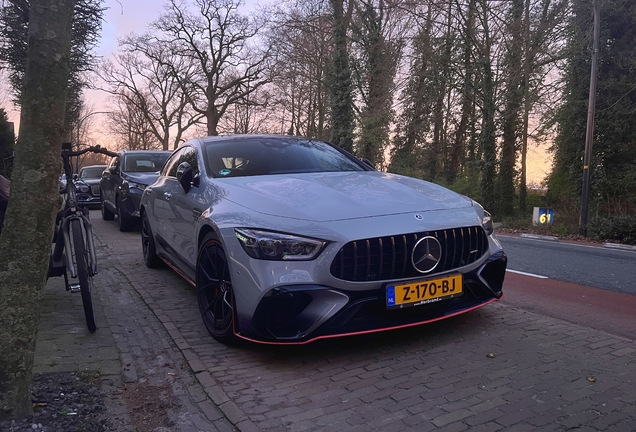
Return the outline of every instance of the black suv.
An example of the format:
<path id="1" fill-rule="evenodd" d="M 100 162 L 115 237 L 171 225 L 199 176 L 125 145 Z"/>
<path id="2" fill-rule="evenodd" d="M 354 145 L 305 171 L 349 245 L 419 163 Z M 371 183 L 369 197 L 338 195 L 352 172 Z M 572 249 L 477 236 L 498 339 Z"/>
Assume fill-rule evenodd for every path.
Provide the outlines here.
<path id="1" fill-rule="evenodd" d="M 124 150 L 111 160 L 100 181 L 102 216 L 104 220 L 113 220 L 117 213 L 120 231 L 128 231 L 134 228 L 139 220 L 139 203 L 143 192 L 147 186 L 155 182 L 158 177 L 158 172 L 172 152 L 168 151 L 144 150 Z"/>
<path id="2" fill-rule="evenodd" d="M 100 205 L 100 185 L 99 187 L 103 171 L 108 167 L 105 165 L 92 165 L 81 168 L 75 182 L 78 203 L 87 206 Z"/>

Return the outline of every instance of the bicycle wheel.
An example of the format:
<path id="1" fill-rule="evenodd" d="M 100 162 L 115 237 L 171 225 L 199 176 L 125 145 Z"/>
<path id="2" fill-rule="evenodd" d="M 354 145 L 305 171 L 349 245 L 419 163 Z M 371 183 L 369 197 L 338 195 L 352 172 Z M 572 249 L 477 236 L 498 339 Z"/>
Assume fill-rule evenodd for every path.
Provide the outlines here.
<path id="1" fill-rule="evenodd" d="M 92 284 L 92 277 L 90 276 L 88 264 L 89 260 L 85 239 L 82 228 L 82 221 L 79 219 L 74 219 L 70 221 L 70 226 L 73 239 L 73 245 L 74 257 L 79 283 L 82 300 L 87 326 L 90 332 L 94 332 L 96 328 L 93 305 L 91 294 Z"/>

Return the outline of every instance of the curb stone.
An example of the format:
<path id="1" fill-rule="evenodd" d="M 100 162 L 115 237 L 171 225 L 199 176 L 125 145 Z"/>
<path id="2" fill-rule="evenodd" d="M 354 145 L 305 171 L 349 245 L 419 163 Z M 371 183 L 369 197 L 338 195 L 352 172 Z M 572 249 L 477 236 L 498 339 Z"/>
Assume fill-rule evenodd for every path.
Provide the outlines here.
<path id="1" fill-rule="evenodd" d="M 612 243 L 604 243 L 603 247 L 607 248 L 623 250 L 632 251 L 636 251 L 636 246 L 620 244 Z"/>
<path id="2" fill-rule="evenodd" d="M 535 239 L 539 240 L 552 241 L 558 242 L 559 240 L 557 237 L 544 235 L 530 234 L 524 233 L 520 235 L 520 237 L 525 238 Z"/>

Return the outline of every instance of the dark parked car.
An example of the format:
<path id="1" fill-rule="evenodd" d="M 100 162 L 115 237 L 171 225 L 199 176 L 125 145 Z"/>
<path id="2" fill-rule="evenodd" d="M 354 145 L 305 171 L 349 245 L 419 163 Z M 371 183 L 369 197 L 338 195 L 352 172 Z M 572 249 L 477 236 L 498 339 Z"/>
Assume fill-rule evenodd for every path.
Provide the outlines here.
<path id="1" fill-rule="evenodd" d="M 169 157 L 157 181 L 146 189 L 141 200 L 142 244 L 145 263 L 151 268 L 165 261 L 196 287 L 200 313 L 209 332 L 218 340 L 226 343 L 238 338 L 265 343 L 306 343 L 313 340 L 414 326 L 464 313 L 501 298 L 507 259 L 496 236 L 490 214 L 474 201 L 433 183 L 379 171 L 337 147 L 321 141 L 283 136 L 247 136 L 207 137 L 186 142 Z"/>
<path id="2" fill-rule="evenodd" d="M 139 219 L 139 201 L 144 190 L 150 184 L 154 183 L 158 176 L 158 172 L 170 155 L 171 151 L 140 150 L 136 151 L 124 150 L 111 160 L 107 168 L 103 172 L 100 182 L 101 194 L 101 204 L 102 216 L 104 220 L 113 220 L 117 214 L 120 231 L 129 231 L 135 226 Z"/>
<path id="3" fill-rule="evenodd" d="M 91 165 L 80 169 L 77 180 L 75 183 L 78 203 L 86 206 L 101 205 L 100 181 L 103 173 L 107 166 L 105 165 Z"/>
<path id="4" fill-rule="evenodd" d="M 2 231 L 4 221 L 4 217 L 8 203 L 9 196 L 10 190 L 10 181 L 6 178 L 0 174 L 0 234 Z"/>

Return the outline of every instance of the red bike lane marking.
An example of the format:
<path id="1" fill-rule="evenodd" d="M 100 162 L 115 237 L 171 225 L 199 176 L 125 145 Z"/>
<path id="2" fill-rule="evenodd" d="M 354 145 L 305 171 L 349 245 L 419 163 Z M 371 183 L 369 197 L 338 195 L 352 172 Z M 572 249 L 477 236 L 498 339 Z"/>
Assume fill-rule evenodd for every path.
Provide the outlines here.
<path id="1" fill-rule="evenodd" d="M 507 272 L 504 284 L 504 295 L 502 302 L 510 306 L 521 308 L 574 323 L 626 337 L 630 339 L 636 339 L 636 295 L 627 294 L 564 282 L 553 279 L 542 279 L 530 276 Z"/>

